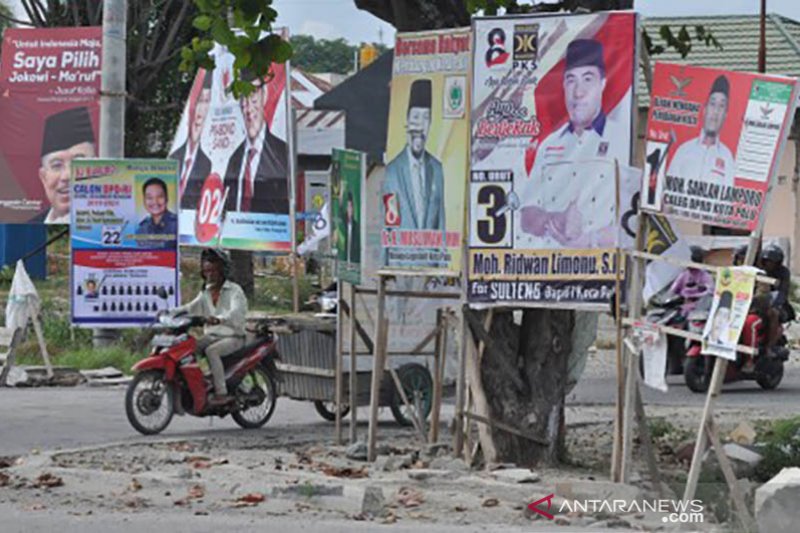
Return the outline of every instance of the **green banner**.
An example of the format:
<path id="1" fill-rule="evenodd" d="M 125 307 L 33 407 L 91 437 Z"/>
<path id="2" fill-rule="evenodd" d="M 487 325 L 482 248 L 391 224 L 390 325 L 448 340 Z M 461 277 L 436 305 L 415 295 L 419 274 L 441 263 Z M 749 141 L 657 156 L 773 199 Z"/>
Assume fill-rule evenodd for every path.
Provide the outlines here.
<path id="1" fill-rule="evenodd" d="M 365 242 L 363 219 L 363 186 L 366 175 L 366 155 L 358 151 L 334 149 L 332 153 L 331 184 L 331 209 L 333 229 L 333 246 L 337 263 L 337 277 L 342 281 L 355 285 L 361 284 L 362 248 Z"/>

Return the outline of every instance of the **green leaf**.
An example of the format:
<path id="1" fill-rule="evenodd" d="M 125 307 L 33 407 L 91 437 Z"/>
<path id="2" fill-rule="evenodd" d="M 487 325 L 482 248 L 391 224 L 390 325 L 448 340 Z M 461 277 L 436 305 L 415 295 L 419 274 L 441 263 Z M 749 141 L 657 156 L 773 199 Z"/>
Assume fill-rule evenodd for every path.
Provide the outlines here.
<path id="1" fill-rule="evenodd" d="M 228 46 L 235 41 L 235 34 L 229 27 L 226 20 L 219 18 L 215 20 L 211 30 L 211 36 L 216 42 L 225 46 Z"/>
<path id="2" fill-rule="evenodd" d="M 208 31 L 211 26 L 213 21 L 212 17 L 205 15 L 201 15 L 196 17 L 193 21 L 193 26 L 201 31 Z"/>

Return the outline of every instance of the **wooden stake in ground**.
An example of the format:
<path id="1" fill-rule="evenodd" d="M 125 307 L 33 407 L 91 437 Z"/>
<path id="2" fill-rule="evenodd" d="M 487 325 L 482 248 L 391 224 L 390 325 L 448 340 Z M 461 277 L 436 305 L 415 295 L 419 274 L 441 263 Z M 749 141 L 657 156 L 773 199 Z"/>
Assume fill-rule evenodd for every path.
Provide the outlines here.
<path id="1" fill-rule="evenodd" d="M 430 429 L 429 440 L 434 443 L 438 441 L 438 429 L 440 417 L 442 393 L 442 382 L 440 372 L 441 362 L 444 358 L 443 341 L 443 337 L 445 329 L 443 326 L 444 323 L 442 310 L 437 310 L 436 327 L 436 334 L 434 346 L 433 385 L 433 403 L 431 415 L 431 425 Z"/>
<path id="2" fill-rule="evenodd" d="M 622 288 L 621 267 L 623 259 L 618 241 L 615 253 L 617 264 L 615 279 L 615 296 L 614 307 L 616 331 L 616 369 L 617 387 L 613 447 L 612 452 L 611 479 L 618 482 L 621 464 L 622 450 L 623 399 L 624 393 L 623 383 L 624 379 L 623 360 L 622 331 L 621 303 L 622 297 Z M 618 159 L 615 163 L 615 220 L 620 221 L 620 175 Z"/>
<path id="3" fill-rule="evenodd" d="M 343 295 L 344 284 L 340 279 L 337 284 L 337 322 L 336 333 L 337 337 L 335 367 L 335 441 L 337 445 L 341 445 L 342 439 L 342 431 L 341 418 L 343 394 L 343 336 L 344 328 L 343 322 L 344 318 L 343 305 L 344 302 Z"/>
<path id="4" fill-rule="evenodd" d="M 373 356 L 373 366 L 371 380 L 370 409 L 368 432 L 368 461 L 373 462 L 376 458 L 376 450 L 378 411 L 380 400 L 380 388 L 385 366 L 387 343 L 387 327 L 388 323 L 385 318 L 386 288 L 386 277 L 379 273 L 378 286 L 376 328 Z"/>
<path id="5" fill-rule="evenodd" d="M 467 342 L 472 342 L 468 332 L 465 313 L 469 311 L 465 303 L 461 307 L 461 312 L 459 316 L 459 336 L 460 340 L 459 353 L 460 357 L 459 364 L 459 369 L 456 384 L 455 431 L 453 438 L 453 456 L 457 458 L 462 456 L 464 441 L 464 430 L 465 424 L 464 414 L 466 379 Z"/>
<path id="6" fill-rule="evenodd" d="M 349 386 L 350 426 L 350 442 L 354 444 L 357 440 L 357 408 L 358 404 L 357 393 L 357 375 L 356 332 L 356 286 L 351 284 L 350 289 L 349 322 L 349 347 L 350 363 Z"/>

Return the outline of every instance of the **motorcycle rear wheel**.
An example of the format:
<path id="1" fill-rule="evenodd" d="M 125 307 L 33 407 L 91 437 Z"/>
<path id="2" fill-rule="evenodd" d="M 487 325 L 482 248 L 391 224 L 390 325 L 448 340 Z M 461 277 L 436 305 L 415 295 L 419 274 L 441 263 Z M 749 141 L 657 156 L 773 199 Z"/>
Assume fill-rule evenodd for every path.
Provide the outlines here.
<path id="1" fill-rule="evenodd" d="M 773 360 L 765 361 L 766 364 L 761 365 L 761 368 L 757 368 L 756 381 L 761 388 L 765 390 L 773 390 L 778 387 L 782 380 L 784 372 L 784 365 L 782 360 Z"/>
<path id="2" fill-rule="evenodd" d="M 125 400 L 126 414 L 130 424 L 139 432 L 145 435 L 154 435 L 160 433 L 169 425 L 174 413 L 173 386 L 164 381 L 164 372 L 160 370 L 148 370 L 135 375 L 128 387 Z"/>
<path id="3" fill-rule="evenodd" d="M 708 391 L 710 380 L 710 372 L 706 374 L 706 358 L 701 355 L 696 357 L 690 357 L 685 359 L 684 372 L 684 379 L 687 386 L 691 391 L 698 393 L 704 393 Z"/>
<path id="4" fill-rule="evenodd" d="M 244 429 L 256 429 L 261 427 L 269 421 L 276 407 L 277 391 L 274 380 L 268 371 L 261 367 L 256 367 L 240 382 L 235 394 L 238 402 L 238 397 L 253 394 L 253 390 L 256 386 L 264 396 L 263 400 L 257 405 L 253 405 L 241 410 L 234 410 L 231 415 L 235 422 Z"/>

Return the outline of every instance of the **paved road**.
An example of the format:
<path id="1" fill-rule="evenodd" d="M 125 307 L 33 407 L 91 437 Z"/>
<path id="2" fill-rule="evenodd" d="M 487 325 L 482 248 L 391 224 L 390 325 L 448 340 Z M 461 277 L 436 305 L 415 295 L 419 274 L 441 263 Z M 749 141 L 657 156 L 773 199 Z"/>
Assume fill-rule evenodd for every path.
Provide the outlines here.
<path id="1" fill-rule="evenodd" d="M 12 389 L 0 388 L 0 455 L 17 455 L 35 450 L 58 450 L 123 441 L 146 440 L 129 425 L 124 408 L 125 387 L 95 388 L 82 386 L 71 388 L 28 388 Z M 333 424 L 322 420 L 316 412 L 312 403 L 279 398 L 274 415 L 265 427 L 260 430 L 271 436 L 283 431 L 301 432 L 305 430 L 329 428 L 333 435 Z M 221 431 L 243 431 L 229 418 L 199 418 L 187 416 L 176 416 L 161 436 L 171 438 L 219 435 Z M 363 408 L 359 410 L 359 419 L 365 436 L 366 428 L 367 410 Z M 393 420 L 387 408 L 381 411 L 380 420 L 388 422 Z M 445 410 L 445 415 L 452 416 L 452 410 Z"/>
<path id="2" fill-rule="evenodd" d="M 139 439 L 144 439 L 129 426 L 124 411 L 124 387 L 102 388 L 78 387 L 69 388 L 0 389 L 0 455 L 14 455 L 26 453 L 33 449 L 53 450 Z M 790 416 L 796 414 L 800 398 L 800 367 L 792 365 L 787 368 L 783 383 L 776 391 L 762 391 L 755 382 L 743 382 L 725 385 L 719 406 L 767 411 L 779 416 Z M 332 433 L 332 424 L 322 421 L 311 403 L 280 398 L 273 418 L 263 430 L 269 436 L 283 431 L 300 432 L 330 428 Z M 569 405 L 614 405 L 615 381 L 613 377 L 594 377 L 590 375 L 584 378 L 568 399 Z M 170 437 L 216 435 L 221 431 L 241 431 L 231 419 L 200 419 L 186 416 L 175 417 L 163 436 Z M 668 380 L 671 389 L 665 394 L 645 388 L 644 397 L 647 405 L 702 407 L 705 395 L 692 393 L 684 386 L 682 376 L 671 376 Z M 365 435 L 367 410 L 362 408 L 359 413 L 361 435 Z M 443 420 L 449 420 L 453 412 L 453 405 L 444 405 Z M 391 421 L 391 415 L 384 408 L 380 420 Z"/>

